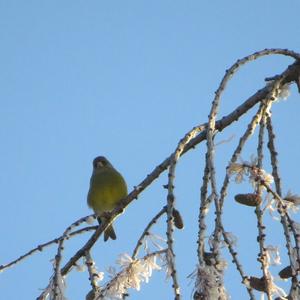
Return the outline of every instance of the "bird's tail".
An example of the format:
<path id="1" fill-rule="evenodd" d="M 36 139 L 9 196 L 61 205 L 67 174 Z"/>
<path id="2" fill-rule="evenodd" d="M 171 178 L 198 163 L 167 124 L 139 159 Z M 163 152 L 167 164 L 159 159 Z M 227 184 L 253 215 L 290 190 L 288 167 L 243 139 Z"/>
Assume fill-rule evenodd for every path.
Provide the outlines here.
<path id="1" fill-rule="evenodd" d="M 104 241 L 106 242 L 109 238 L 113 240 L 116 240 L 116 234 L 112 225 L 110 225 L 104 232 Z M 99 223 L 100 225 L 101 223 L 101 219 L 99 216 L 97 219 Z"/>

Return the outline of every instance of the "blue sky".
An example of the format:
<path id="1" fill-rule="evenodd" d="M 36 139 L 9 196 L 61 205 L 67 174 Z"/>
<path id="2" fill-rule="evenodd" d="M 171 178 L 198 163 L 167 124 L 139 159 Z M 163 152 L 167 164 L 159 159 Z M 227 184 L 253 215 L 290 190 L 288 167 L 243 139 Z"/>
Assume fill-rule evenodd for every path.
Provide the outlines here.
<path id="1" fill-rule="evenodd" d="M 0 1 L 0 87 L 0 159 L 1 235 L 0 264 L 10 261 L 38 244 L 59 236 L 69 224 L 81 217 L 91 213 L 86 203 L 92 159 L 98 155 L 105 155 L 125 177 L 130 191 L 138 183 L 174 150 L 180 138 L 192 127 L 206 121 L 214 93 L 226 69 L 237 59 L 264 48 L 287 48 L 299 52 L 299 1 L 237 1 L 73 1 Z M 178 166 L 176 185 L 177 204 L 185 220 L 186 226 L 184 231 L 176 233 L 175 247 L 178 252 L 178 262 L 184 298 L 189 299 L 192 288 L 187 277 L 194 269 L 196 261 L 197 216 L 205 148 L 203 144 L 183 157 Z M 101 239 L 93 251 L 99 269 L 104 270 L 113 264 L 119 253 L 131 252 L 139 235 L 152 217 L 166 202 L 166 192 L 161 186 L 168 181 L 165 173 L 135 201 L 116 222 L 117 241 L 104 244 Z M 291 98 L 274 106 L 273 113 L 285 192 L 289 189 L 300 194 L 297 164 L 299 160 L 300 146 L 297 136 L 299 129 L 298 114 L 300 107 L 299 96 L 293 86 Z M 52 272 L 51 260 L 56 253 L 53 246 L 1 274 L 0 286 L 3 299 L 34 299 L 47 284 Z M 232 81 L 222 100 L 220 116 L 229 113 L 249 96 L 264 85 L 264 78 L 282 72 L 293 60 L 277 56 L 265 58 L 244 67 Z M 228 230 L 238 235 L 241 254 L 248 275 L 260 275 L 257 261 L 256 226 L 253 214 L 235 204 L 231 196 L 227 199 L 225 221 Z M 218 142 L 233 137 L 231 141 L 217 147 L 216 157 L 220 174 L 217 179 L 220 185 L 224 175 L 224 168 L 239 138 L 240 130 L 246 128 L 249 115 L 219 136 Z M 164 274 L 157 272 L 149 284 L 145 284 L 140 292 L 132 292 L 132 299 L 172 299 L 171 282 L 164 280 Z M 67 281 L 67 295 L 69 299 L 83 299 L 90 287 L 86 273 L 72 272 Z M 226 286 L 233 299 L 246 294 L 233 267 L 227 270 Z M 89 236 L 80 236 L 66 246 L 65 259 L 72 255 Z M 269 220 L 274 228 L 269 235 L 270 243 L 277 245 L 282 234 L 280 226 Z M 242 157 L 247 160 L 255 150 L 254 140 Z M 163 235 L 165 222 L 161 221 L 154 229 L 155 233 Z M 240 187 L 232 184 L 232 195 L 240 191 Z M 283 243 L 281 249 L 284 255 L 285 251 Z"/>

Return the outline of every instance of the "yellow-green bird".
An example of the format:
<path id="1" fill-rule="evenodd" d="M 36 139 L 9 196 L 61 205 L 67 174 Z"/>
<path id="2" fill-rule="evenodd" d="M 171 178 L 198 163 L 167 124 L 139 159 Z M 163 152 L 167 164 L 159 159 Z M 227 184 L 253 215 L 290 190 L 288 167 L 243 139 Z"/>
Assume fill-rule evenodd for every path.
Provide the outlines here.
<path id="1" fill-rule="evenodd" d="M 93 172 L 90 181 L 90 186 L 87 198 L 88 205 L 90 206 L 99 217 L 98 218 L 99 223 L 101 223 L 101 216 L 103 213 L 112 211 L 119 203 L 121 199 L 127 196 L 127 186 L 125 181 L 121 174 L 120 174 L 104 156 L 98 156 L 93 161 Z M 116 234 L 111 224 L 104 232 L 104 241 L 106 241 L 110 238 L 114 240 L 116 239 Z"/>

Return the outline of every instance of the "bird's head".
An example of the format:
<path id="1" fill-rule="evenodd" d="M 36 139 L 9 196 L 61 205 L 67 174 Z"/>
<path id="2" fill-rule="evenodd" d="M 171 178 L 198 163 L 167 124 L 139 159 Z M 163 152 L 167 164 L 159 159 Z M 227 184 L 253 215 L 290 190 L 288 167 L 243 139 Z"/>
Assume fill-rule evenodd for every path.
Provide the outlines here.
<path id="1" fill-rule="evenodd" d="M 112 167 L 111 163 L 103 156 L 100 156 L 96 157 L 93 161 L 93 169 L 95 170 L 100 169 L 104 167 Z"/>

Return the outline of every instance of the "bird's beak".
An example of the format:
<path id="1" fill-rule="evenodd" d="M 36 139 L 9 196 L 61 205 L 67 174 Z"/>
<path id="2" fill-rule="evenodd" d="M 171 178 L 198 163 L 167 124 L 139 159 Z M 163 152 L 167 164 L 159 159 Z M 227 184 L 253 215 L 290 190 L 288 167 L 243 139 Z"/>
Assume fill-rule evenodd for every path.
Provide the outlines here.
<path id="1" fill-rule="evenodd" d="M 97 163 L 96 167 L 99 168 L 104 166 L 103 162 L 99 162 L 101 161 L 97 162 Z"/>

